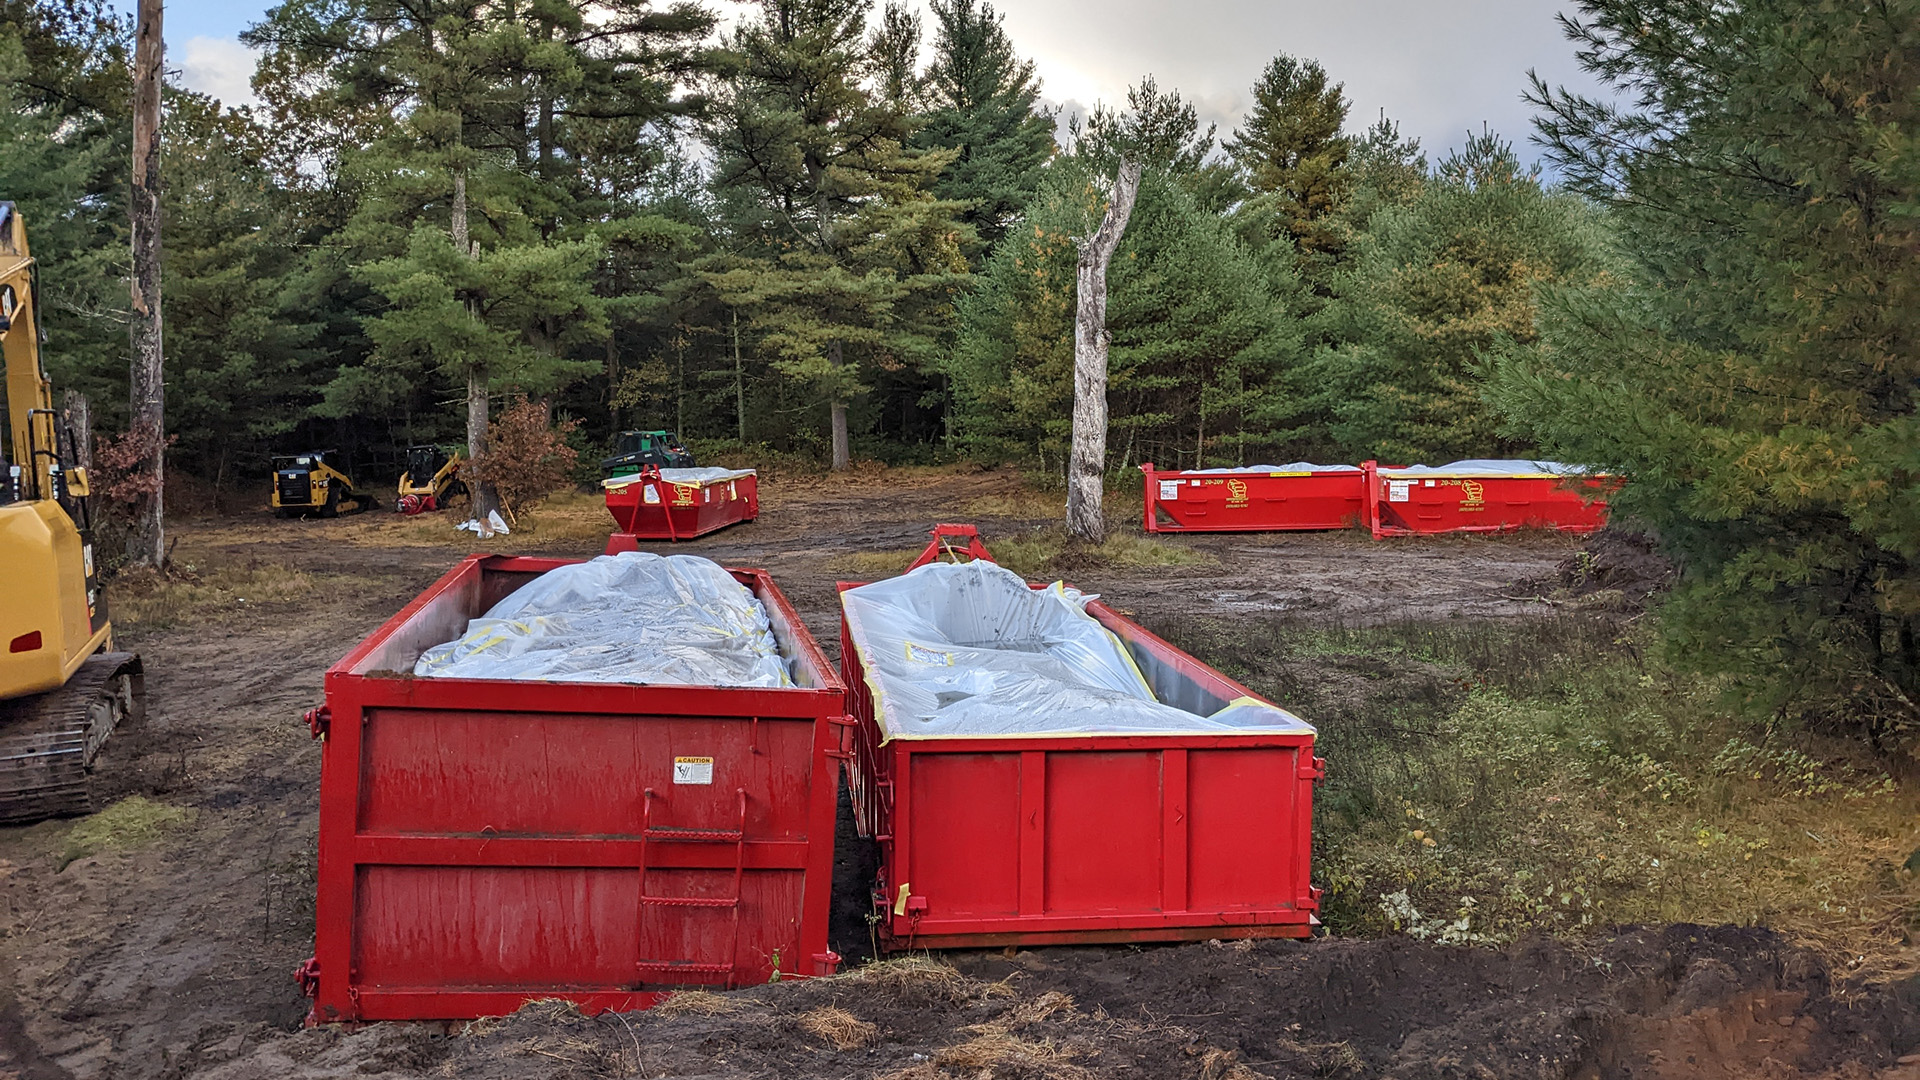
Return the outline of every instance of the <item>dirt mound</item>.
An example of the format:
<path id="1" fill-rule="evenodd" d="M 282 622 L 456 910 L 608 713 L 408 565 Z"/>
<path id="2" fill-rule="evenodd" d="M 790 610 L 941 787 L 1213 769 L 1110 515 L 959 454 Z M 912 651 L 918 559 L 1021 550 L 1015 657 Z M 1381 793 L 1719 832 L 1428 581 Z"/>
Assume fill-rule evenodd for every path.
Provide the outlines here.
<path id="1" fill-rule="evenodd" d="M 925 958 L 865 966 L 839 978 L 772 985 L 728 994 L 684 993 L 653 1012 L 589 1018 L 558 1002 L 534 1003 L 506 1020 L 478 1022 L 452 1037 L 424 1027 L 380 1024 L 356 1033 L 311 1031 L 276 1041 L 204 1075 L 207 1080 L 262 1080 L 284 1077 L 449 1075 L 474 1078 L 594 1076 L 997 1078 L 1187 1077 L 1220 1080 L 1291 1077 L 1496 1078 L 1844 1078 L 1920 1079 L 1920 1026 L 1920 980 L 1869 990 L 1837 984 L 1817 958 L 1764 930 L 1683 926 L 1627 931 L 1588 946 L 1538 940 L 1499 950 L 1433 945 L 1407 939 L 1220 943 L 1144 948 L 1050 948 L 1022 952 L 954 954 L 955 966 Z"/>
<path id="2" fill-rule="evenodd" d="M 1519 579 L 1513 586 L 1519 592 L 1538 595 L 1547 600 L 1580 608 L 1640 610 L 1653 598 L 1671 587 L 1677 576 L 1677 565 L 1658 551 L 1656 540 L 1648 534 L 1610 527 L 1585 538 L 1580 548 L 1559 562 L 1549 576 Z"/>

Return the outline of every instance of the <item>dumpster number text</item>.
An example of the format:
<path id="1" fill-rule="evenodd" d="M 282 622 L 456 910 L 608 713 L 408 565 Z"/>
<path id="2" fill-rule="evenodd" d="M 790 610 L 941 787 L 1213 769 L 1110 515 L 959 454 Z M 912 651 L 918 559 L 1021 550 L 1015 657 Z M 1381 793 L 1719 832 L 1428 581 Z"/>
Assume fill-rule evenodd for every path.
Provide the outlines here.
<path id="1" fill-rule="evenodd" d="M 674 784 L 710 785 L 713 781 L 713 757 L 676 757 L 674 761 L 673 780 Z"/>

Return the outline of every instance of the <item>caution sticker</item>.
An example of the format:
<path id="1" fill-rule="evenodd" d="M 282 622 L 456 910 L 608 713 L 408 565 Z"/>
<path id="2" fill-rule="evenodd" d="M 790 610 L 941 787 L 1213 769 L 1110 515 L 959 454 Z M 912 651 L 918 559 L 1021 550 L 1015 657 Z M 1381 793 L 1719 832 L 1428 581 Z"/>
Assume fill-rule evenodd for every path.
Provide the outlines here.
<path id="1" fill-rule="evenodd" d="M 643 499 L 646 504 L 660 504 L 662 500 L 658 488 L 650 484 L 643 489 Z"/>
<path id="2" fill-rule="evenodd" d="M 1410 501 L 1410 495 L 1411 481 L 1401 480 L 1389 480 L 1388 484 L 1389 490 L 1389 503 L 1401 503 Z"/>
<path id="3" fill-rule="evenodd" d="M 1181 484 L 1178 480 L 1168 481 L 1164 480 L 1159 482 L 1159 499 L 1166 501 L 1177 501 Z"/>
<path id="4" fill-rule="evenodd" d="M 678 757 L 674 759 L 673 784 L 700 785 L 709 785 L 713 783 L 714 758 L 710 757 Z"/>

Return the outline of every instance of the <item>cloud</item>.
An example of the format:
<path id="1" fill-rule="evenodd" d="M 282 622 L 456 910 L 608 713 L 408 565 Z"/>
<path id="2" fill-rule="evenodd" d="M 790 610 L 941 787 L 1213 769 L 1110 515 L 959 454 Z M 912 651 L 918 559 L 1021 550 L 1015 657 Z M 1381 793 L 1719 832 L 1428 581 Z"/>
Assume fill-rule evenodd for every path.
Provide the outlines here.
<path id="1" fill-rule="evenodd" d="M 1048 99 L 1124 104 L 1126 87 L 1152 72 L 1163 89 L 1178 89 L 1225 138 L 1241 120 L 1252 86 L 1268 59 L 1280 51 L 1320 60 L 1352 101 L 1349 129 L 1362 130 L 1384 112 L 1437 156 L 1486 122 L 1528 156 L 1531 109 L 1521 101 L 1529 68 L 1551 81 L 1589 92 L 1595 84 L 1579 68 L 1553 16 L 1565 4 L 1549 0 L 1348 0 L 1339 4 L 1286 0 L 1106 0 L 1093 18 L 1082 0 L 1023 0 L 998 4 L 1017 50 L 1035 60 Z"/>
<path id="2" fill-rule="evenodd" d="M 187 40 L 180 50 L 182 58 L 178 83 L 188 89 L 209 95 L 230 107 L 259 104 L 249 85 L 258 60 L 258 52 L 235 39 L 196 36 Z"/>

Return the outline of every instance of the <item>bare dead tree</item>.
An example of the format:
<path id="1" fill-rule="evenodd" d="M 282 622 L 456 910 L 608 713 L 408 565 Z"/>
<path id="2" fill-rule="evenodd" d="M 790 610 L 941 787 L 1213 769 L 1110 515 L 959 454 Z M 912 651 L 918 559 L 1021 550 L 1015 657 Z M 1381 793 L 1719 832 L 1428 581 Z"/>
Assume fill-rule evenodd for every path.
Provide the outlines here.
<path id="1" fill-rule="evenodd" d="M 1130 219 L 1142 171 L 1138 162 L 1121 160 L 1107 213 L 1094 236 L 1080 245 L 1077 269 L 1077 298 L 1071 456 L 1068 472 L 1067 528 L 1071 534 L 1096 544 L 1104 540 L 1105 528 L 1102 505 L 1108 421 L 1107 392 L 1109 336 L 1105 326 L 1108 264 Z"/>
<path id="2" fill-rule="evenodd" d="M 152 492 L 131 535 L 131 562 L 164 568 L 166 550 L 163 523 L 165 447 L 161 285 L 160 128 L 164 49 L 162 34 L 163 0 L 138 0 L 133 99 L 133 160 L 130 206 L 131 256 L 131 368 L 130 377 L 131 435 L 151 454 Z"/>

